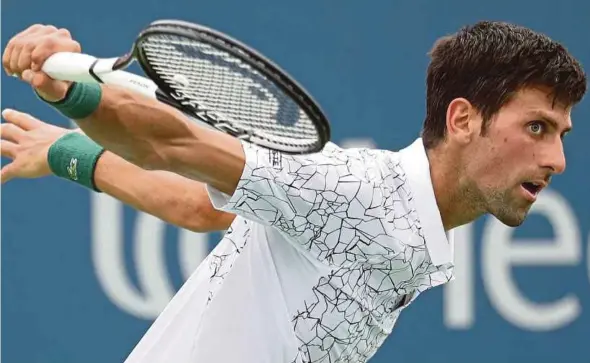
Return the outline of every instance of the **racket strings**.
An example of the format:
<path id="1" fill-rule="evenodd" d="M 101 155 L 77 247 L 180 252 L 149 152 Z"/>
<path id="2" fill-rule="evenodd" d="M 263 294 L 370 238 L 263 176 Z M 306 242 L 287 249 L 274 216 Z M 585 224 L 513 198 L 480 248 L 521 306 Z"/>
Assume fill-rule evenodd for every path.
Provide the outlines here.
<path id="1" fill-rule="evenodd" d="M 146 58 L 156 73 L 172 88 L 217 111 L 237 125 L 250 130 L 259 135 L 272 139 L 276 142 L 316 143 L 318 131 L 313 123 L 299 105 L 294 101 L 274 83 L 252 67 L 235 56 L 208 44 L 170 35 L 159 35 L 150 38 L 142 44 Z M 292 139 L 302 139 L 297 142 Z"/>

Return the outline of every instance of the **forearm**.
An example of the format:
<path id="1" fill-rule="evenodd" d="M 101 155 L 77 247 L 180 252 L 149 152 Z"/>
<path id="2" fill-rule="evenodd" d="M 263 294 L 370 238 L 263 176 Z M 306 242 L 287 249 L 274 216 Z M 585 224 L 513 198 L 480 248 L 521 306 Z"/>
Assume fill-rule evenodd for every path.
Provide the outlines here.
<path id="1" fill-rule="evenodd" d="M 239 141 L 228 135 L 201 127 L 192 122 L 180 112 L 162 103 L 119 87 L 103 85 L 100 106 L 90 116 L 76 122 L 85 133 L 108 150 L 143 168 L 164 170 L 176 173 L 191 179 L 206 183 L 227 194 L 232 194 L 236 186 L 244 166 L 244 155 Z"/>
<path id="2" fill-rule="evenodd" d="M 97 163 L 94 175 L 94 182 L 98 189 L 135 208 L 155 216 L 171 224 L 197 232 L 205 232 L 228 229 L 235 215 L 215 210 L 211 204 L 204 184 L 183 177 L 169 172 L 161 171 L 149 171 L 132 164 L 109 152 L 104 152 Z"/>

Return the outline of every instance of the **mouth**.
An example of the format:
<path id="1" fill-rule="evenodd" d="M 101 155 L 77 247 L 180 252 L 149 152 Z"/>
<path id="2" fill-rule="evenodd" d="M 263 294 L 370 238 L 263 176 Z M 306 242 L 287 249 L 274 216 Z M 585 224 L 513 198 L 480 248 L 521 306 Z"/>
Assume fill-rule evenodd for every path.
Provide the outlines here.
<path id="1" fill-rule="evenodd" d="M 529 200 L 534 201 L 536 200 L 538 195 L 542 189 L 546 186 L 546 183 L 542 182 L 534 182 L 530 181 L 532 182 L 525 182 L 521 184 L 521 188 L 525 191 L 525 195 Z"/>

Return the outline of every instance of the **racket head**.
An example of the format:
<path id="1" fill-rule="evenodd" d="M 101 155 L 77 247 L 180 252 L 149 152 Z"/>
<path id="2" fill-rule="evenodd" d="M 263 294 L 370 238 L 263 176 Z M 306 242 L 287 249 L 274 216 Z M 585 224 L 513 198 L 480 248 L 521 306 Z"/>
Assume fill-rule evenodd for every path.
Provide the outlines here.
<path id="1" fill-rule="evenodd" d="M 161 91 L 185 113 L 222 131 L 255 144 L 271 149 L 294 154 L 306 154 L 320 151 L 331 137 L 329 120 L 318 104 L 307 91 L 282 69 L 252 48 L 225 34 L 200 25 L 178 20 L 160 20 L 152 23 L 140 33 L 134 45 L 134 56 L 147 76 L 155 82 Z"/>

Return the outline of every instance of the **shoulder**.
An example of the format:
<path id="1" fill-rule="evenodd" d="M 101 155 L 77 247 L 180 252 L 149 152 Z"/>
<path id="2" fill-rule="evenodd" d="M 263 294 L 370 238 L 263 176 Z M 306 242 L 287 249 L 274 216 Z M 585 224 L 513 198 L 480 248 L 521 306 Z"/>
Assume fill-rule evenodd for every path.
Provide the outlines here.
<path id="1" fill-rule="evenodd" d="M 399 153 L 394 151 L 374 148 L 344 148 L 330 142 L 325 147 L 322 151 L 322 155 L 326 158 L 335 162 L 333 163 L 343 163 L 346 167 L 344 171 L 356 176 L 364 180 L 375 182 L 380 182 L 398 174 L 401 170 L 399 166 Z"/>
<path id="2" fill-rule="evenodd" d="M 247 170 L 256 171 L 257 175 L 263 175 L 263 168 L 265 173 L 293 175 L 298 175 L 310 180 L 327 176 L 330 180 L 353 181 L 362 181 L 370 184 L 379 183 L 391 177 L 396 177 L 398 165 L 398 152 L 373 148 L 344 148 L 333 142 L 328 142 L 321 151 L 316 153 L 296 155 L 278 152 L 243 142 L 247 155 L 246 160 Z"/>

